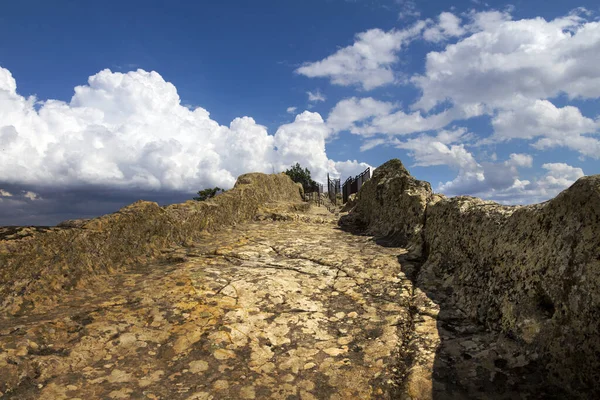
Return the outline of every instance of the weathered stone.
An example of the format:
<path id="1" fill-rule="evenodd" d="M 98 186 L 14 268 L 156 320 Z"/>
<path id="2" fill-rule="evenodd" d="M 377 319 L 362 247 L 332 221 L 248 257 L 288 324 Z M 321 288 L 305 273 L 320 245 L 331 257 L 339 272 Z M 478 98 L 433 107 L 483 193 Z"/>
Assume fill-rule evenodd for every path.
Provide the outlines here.
<path id="1" fill-rule="evenodd" d="M 396 159 L 375 170 L 374 178 L 361 189 L 357 204 L 349 215 L 340 221 L 341 226 L 362 226 L 363 231 L 380 236 L 400 236 L 397 242 L 411 245 L 412 253 L 403 259 L 421 259 L 424 264 L 406 262 L 403 269 L 427 295 L 439 304 L 444 314 L 459 309 L 462 315 L 457 319 L 470 318 L 488 329 L 513 337 L 525 346 L 519 351 L 531 353 L 526 358 L 536 365 L 538 376 L 545 382 L 559 382 L 571 396 L 600 392 L 600 273 L 600 175 L 581 178 L 570 188 L 548 202 L 531 206 L 509 207 L 471 197 L 446 198 L 432 194 L 427 183 L 416 181 Z M 454 351 L 448 340 L 438 339 L 429 344 L 422 340 L 431 327 L 419 332 L 421 325 L 429 323 L 424 316 L 415 320 L 415 331 L 420 334 L 415 344 L 423 357 L 434 344 L 440 354 Z M 417 356 L 416 367 L 409 373 L 410 393 L 426 387 Z M 451 359 L 462 352 L 468 360 L 477 359 L 473 352 L 479 351 L 474 343 L 462 340 L 460 350 L 447 357 Z M 438 326 L 452 326 L 453 330 L 462 330 L 473 337 L 479 337 L 476 329 L 464 322 L 459 324 L 440 322 L 438 317 Z M 473 362 L 464 360 L 469 365 L 465 370 L 455 369 L 452 374 L 479 376 L 472 368 Z M 480 373 L 496 374 L 479 364 Z M 480 337 L 488 346 L 492 343 L 489 335 Z M 449 338 L 455 335 L 444 328 L 442 336 Z M 509 352 L 510 346 L 504 343 L 502 351 Z M 441 370 L 445 370 L 438 360 L 434 360 Z M 470 386 L 463 381 L 463 389 Z"/>
<path id="2" fill-rule="evenodd" d="M 334 215 L 324 207 L 305 209 L 294 216 L 288 203 L 266 205 L 272 212 L 293 216 L 288 220 L 246 222 L 201 236 L 191 244 L 170 247 L 169 253 L 179 254 L 178 261 L 157 260 L 104 275 L 101 282 L 80 283 L 80 291 L 55 291 L 59 304 L 50 311 L 38 301 L 25 313 L 0 320 L 0 391 L 8 398 L 141 398 L 172 399 L 261 398 L 286 399 L 292 396 L 309 399 L 380 398 L 392 393 L 388 381 L 396 382 L 398 378 L 389 365 L 398 365 L 397 351 L 405 344 L 403 324 L 410 319 L 410 293 L 402 289 L 411 283 L 403 276 L 397 257 L 404 250 L 380 248 L 368 238 L 353 236 L 336 228 Z"/>
<path id="3" fill-rule="evenodd" d="M 250 220 L 258 214 L 261 207 L 269 202 L 301 202 L 301 188 L 285 175 L 246 174 L 239 177 L 234 188 L 215 198 L 204 202 L 191 201 L 160 208 L 156 203 L 139 201 L 112 214 L 86 221 L 66 222 L 67 227 L 37 230 L 25 228 L 10 235 L 12 231 L 2 227 L 0 234 L 0 315 L 4 313 L 11 315 L 26 313 L 33 303 L 45 303 L 49 311 L 55 304 L 53 293 L 76 288 L 80 282 L 92 279 L 95 275 L 110 273 L 155 259 L 161 255 L 161 250 L 171 246 L 188 244 L 203 237 L 204 232 Z"/>
<path id="4" fill-rule="evenodd" d="M 357 202 L 357 195 L 358 194 L 354 193 L 350 195 L 349 194 L 347 201 L 343 206 L 340 211 L 343 212 L 348 212 L 350 211 L 356 206 Z"/>
<path id="5" fill-rule="evenodd" d="M 386 239 L 388 243 L 404 247 L 410 243 L 420 249 L 421 231 L 425 221 L 425 211 L 427 204 L 435 199 L 430 184 L 413 178 L 398 158 L 387 162 L 375 170 L 372 178 L 363 185 L 356 198 L 356 204 L 349 214 L 340 218 L 339 224 L 342 228 Z"/>
<path id="6" fill-rule="evenodd" d="M 598 386 L 600 369 L 600 223 L 600 175 L 582 178 L 555 198 L 543 204 L 521 207 L 507 207 L 473 198 L 463 197 L 448 199 L 428 207 L 424 239 L 427 251 L 418 284 L 428 290 L 448 294 L 450 302 L 489 328 L 499 329 L 528 343 L 541 355 L 549 357 L 547 366 L 558 379 L 577 391 L 584 392 Z"/>
<path id="7" fill-rule="evenodd" d="M 594 397 L 598 392 L 598 358 L 598 269 L 599 177 L 584 178 L 555 199 L 539 206 L 506 207 L 472 198 L 447 199 L 431 193 L 428 184 L 414 180 L 397 160 L 382 167 L 370 187 L 365 185 L 348 219 L 354 227 L 388 239 L 387 244 L 408 243 L 412 249 L 379 246 L 371 237 L 352 235 L 335 228 L 335 216 L 325 208 L 298 203 L 300 189 L 285 177 L 243 176 L 235 190 L 212 201 L 162 207 L 142 201 L 108 216 L 59 228 L 0 228 L 0 261 L 3 293 L 7 293 L 0 318 L 0 395 L 4 398 L 96 398 L 205 399 L 229 398 L 318 399 L 376 398 L 425 399 Z"/>

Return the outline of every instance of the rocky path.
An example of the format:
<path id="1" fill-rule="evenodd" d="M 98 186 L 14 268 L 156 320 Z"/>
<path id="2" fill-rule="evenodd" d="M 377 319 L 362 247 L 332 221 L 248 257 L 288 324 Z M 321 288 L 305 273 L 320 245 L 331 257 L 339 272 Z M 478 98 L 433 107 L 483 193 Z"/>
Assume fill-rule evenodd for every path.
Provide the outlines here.
<path id="1" fill-rule="evenodd" d="M 1 369 L 8 372 L 0 376 L 0 390 L 6 398 L 61 398 L 238 399 L 310 399 L 387 398 L 399 393 L 398 385 L 406 372 L 398 353 L 405 349 L 411 325 L 412 286 L 401 271 L 397 257 L 403 250 L 381 248 L 365 237 L 353 236 L 337 229 L 333 216 L 324 213 L 303 218 L 317 222 L 255 222 L 210 235 L 192 247 L 171 249 L 165 262 L 126 273 L 103 277 L 91 290 L 66 294 L 57 308 L 44 313 L 27 315 L 0 322 Z"/>
<path id="2" fill-rule="evenodd" d="M 404 260 L 405 249 L 380 247 L 369 237 L 355 236 L 337 229 L 335 217 L 322 207 L 300 215 L 265 215 L 266 221 L 245 224 L 215 233 L 189 246 L 165 250 L 165 260 L 134 270 L 91 278 L 78 289 L 60 294 L 58 306 L 48 309 L 41 304 L 25 314 L 0 320 L 0 398 L 35 399 L 373 399 L 563 398 L 561 392 L 547 386 L 535 361 L 535 354 L 527 353 L 513 340 L 473 325 L 454 307 L 440 307 L 410 281 L 419 267 Z"/>

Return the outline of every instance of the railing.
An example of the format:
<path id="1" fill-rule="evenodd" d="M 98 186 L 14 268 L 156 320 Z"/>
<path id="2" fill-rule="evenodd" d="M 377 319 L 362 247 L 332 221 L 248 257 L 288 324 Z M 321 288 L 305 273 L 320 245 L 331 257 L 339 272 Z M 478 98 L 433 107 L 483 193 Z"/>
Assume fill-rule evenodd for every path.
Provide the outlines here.
<path id="1" fill-rule="evenodd" d="M 319 206 L 323 205 L 323 201 L 322 197 L 323 193 L 323 188 L 324 190 L 323 184 L 315 183 L 315 185 L 308 187 L 304 194 L 304 201 L 313 203 Z"/>
<path id="2" fill-rule="evenodd" d="M 324 188 L 323 184 L 314 182 L 316 183 L 314 185 L 307 188 L 307 192 L 310 193 L 317 193 L 322 194 L 324 190 Z"/>
<path id="3" fill-rule="evenodd" d="M 330 179 L 329 174 L 327 174 L 328 186 L 328 195 L 330 200 L 334 205 L 338 204 L 337 200 L 337 196 L 341 193 L 341 188 L 340 179 Z"/>
<path id="4" fill-rule="evenodd" d="M 344 183 L 342 190 L 342 196 L 343 204 L 347 202 L 350 195 L 357 193 L 360 189 L 371 177 L 371 170 L 372 169 L 368 168 L 360 174 L 354 177 L 349 177 Z"/>
<path id="5" fill-rule="evenodd" d="M 352 182 L 354 178 L 353 177 L 349 177 L 344 183 L 342 187 L 342 197 L 343 203 L 346 203 L 351 193 L 351 188 Z"/>

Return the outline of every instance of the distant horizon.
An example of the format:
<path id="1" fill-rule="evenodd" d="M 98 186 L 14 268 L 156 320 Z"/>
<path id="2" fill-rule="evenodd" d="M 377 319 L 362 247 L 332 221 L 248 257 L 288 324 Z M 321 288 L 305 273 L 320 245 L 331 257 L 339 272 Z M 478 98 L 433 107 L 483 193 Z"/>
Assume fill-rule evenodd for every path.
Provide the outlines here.
<path id="1" fill-rule="evenodd" d="M 0 43 L 0 226 L 51 226 L 63 220 L 94 217 L 114 212 L 141 196 L 163 205 L 191 199 L 198 190 L 209 187 L 231 188 L 240 174 L 247 172 L 281 172 L 297 162 L 310 169 L 315 180 L 325 184 L 327 173 L 342 180 L 398 157 L 416 178 L 430 182 L 435 191 L 449 196 L 470 195 L 505 204 L 536 204 L 554 197 L 582 176 L 600 174 L 600 6 L 592 0 L 583 0 L 575 4 L 556 1 L 485 2 L 480 0 L 463 0 L 450 4 L 436 0 L 309 0 L 301 3 L 228 0 L 209 4 L 167 4 L 156 0 L 79 4 L 60 0 L 53 3 L 29 0 L 6 5 L 0 18 L 0 34 L 7 39 Z"/>
<path id="2" fill-rule="evenodd" d="M 23 225 L 15 224 L 0 225 L 0 228 L 22 228 L 26 227 L 45 228 L 51 228 L 56 227 L 61 223 L 73 220 L 89 220 L 111 214 L 119 211 L 123 208 L 128 206 L 138 201 L 148 201 L 157 203 L 161 207 L 165 207 L 170 205 L 184 203 L 187 201 L 195 201 L 193 198 L 196 193 L 190 195 L 191 197 L 182 198 L 182 200 L 178 201 L 164 203 L 159 200 L 156 201 L 145 198 L 140 198 L 131 201 L 115 210 L 96 215 L 88 215 L 84 217 L 80 217 L 74 216 L 73 218 L 63 219 L 54 223 L 42 225 L 28 224 Z M 535 203 L 527 204 L 530 205 L 542 204 L 555 198 L 560 192 L 548 199 Z M 498 203 L 498 204 L 510 207 L 524 206 L 521 204 L 502 204 Z M 560 191 L 561 192 L 570 188 L 575 182 L 572 183 L 572 184 Z M 376 167 L 372 167 L 372 173 L 378 168 Z M 455 196 L 448 196 L 451 198 L 461 196 L 460 194 Z M 327 183 L 324 183 L 324 189 L 327 188 Z M 256 172 L 248 172 L 240 175 L 248 174 Z M 285 172 L 277 172 L 274 174 L 280 174 Z M 227 192 L 225 191 L 218 194 L 218 195 Z M 342 186 L 345 181 L 341 181 Z M 325 189 L 324 193 L 328 193 Z M 594 176 L 592 175 L 584 175 L 587 176 Z M 187 192 L 186 194 L 181 194 L 187 196 Z M 416 179 L 420 180 L 417 176 Z M 436 192 L 433 193 L 440 194 Z"/>

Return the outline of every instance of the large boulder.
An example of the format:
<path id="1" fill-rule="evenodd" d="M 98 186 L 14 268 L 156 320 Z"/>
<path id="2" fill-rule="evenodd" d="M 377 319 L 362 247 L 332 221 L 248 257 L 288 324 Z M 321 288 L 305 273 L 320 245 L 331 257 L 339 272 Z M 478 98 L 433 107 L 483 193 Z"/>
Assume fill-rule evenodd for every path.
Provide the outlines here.
<path id="1" fill-rule="evenodd" d="M 349 214 L 341 218 L 339 223 L 341 227 L 345 229 L 386 239 L 390 243 L 401 246 L 412 245 L 420 248 L 421 233 L 425 220 L 425 212 L 427 204 L 440 198 L 433 193 L 430 183 L 414 179 L 399 159 L 392 159 L 376 169 L 371 180 L 367 181 L 360 190 L 357 196 L 356 204 Z"/>

